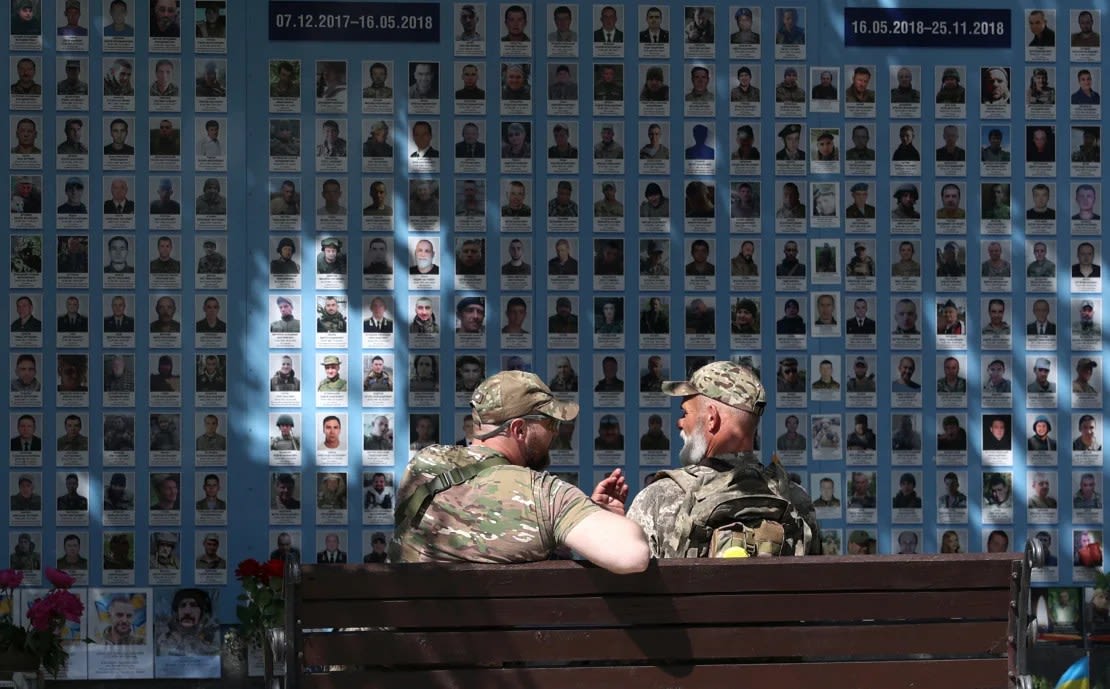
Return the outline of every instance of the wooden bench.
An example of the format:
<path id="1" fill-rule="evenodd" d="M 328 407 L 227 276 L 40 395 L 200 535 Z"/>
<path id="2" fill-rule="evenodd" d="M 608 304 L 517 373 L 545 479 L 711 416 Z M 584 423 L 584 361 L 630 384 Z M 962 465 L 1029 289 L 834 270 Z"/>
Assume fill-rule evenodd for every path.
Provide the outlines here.
<path id="1" fill-rule="evenodd" d="M 1019 622 L 1027 612 L 1030 555 L 1002 554 L 826 557 L 733 560 L 680 560 L 653 562 L 645 573 L 621 577 L 584 563 L 561 561 L 509 566 L 473 565 L 299 565 L 291 562 L 286 572 L 286 686 L 309 689 L 364 687 L 379 689 L 633 689 L 745 688 L 894 689 L 900 688 L 981 689 L 1025 686 L 1020 670 L 1027 631 Z"/>

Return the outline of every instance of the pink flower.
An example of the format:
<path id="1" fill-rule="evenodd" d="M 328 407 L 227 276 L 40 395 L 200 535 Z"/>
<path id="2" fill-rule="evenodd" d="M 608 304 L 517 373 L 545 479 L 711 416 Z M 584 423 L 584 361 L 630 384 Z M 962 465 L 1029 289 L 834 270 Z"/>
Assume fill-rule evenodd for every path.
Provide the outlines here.
<path id="1" fill-rule="evenodd" d="M 71 622 L 80 622 L 84 611 L 84 605 L 78 597 L 70 592 L 65 590 L 56 590 L 47 595 L 47 599 L 53 599 L 53 607 L 55 612 Z"/>
<path id="2" fill-rule="evenodd" d="M 37 631 L 47 631 L 51 629 L 51 620 L 53 613 L 52 607 L 46 598 L 41 598 L 34 601 L 28 609 L 27 616 L 31 622 L 33 628 Z"/>
<path id="3" fill-rule="evenodd" d="M 0 570 L 0 588 L 7 589 L 11 589 L 18 588 L 22 583 L 23 579 L 23 575 L 22 571 L 10 569 Z"/>
<path id="4" fill-rule="evenodd" d="M 67 589 L 75 583 L 75 578 L 63 571 L 50 567 L 45 567 L 45 576 L 54 587 L 58 589 Z"/>
<path id="5" fill-rule="evenodd" d="M 84 605 L 77 596 L 63 589 L 57 589 L 52 591 L 44 597 L 35 600 L 28 609 L 27 616 L 33 628 L 38 631 L 49 631 L 55 626 L 55 622 L 63 618 L 72 622 L 80 622 L 84 609 Z"/>

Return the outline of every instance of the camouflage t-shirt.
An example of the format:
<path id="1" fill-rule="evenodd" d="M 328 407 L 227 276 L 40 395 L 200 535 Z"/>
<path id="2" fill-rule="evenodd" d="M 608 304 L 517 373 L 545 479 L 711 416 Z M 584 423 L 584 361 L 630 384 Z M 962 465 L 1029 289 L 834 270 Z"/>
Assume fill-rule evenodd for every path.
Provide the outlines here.
<path id="1" fill-rule="evenodd" d="M 645 488 L 635 498 L 629 508 L 626 516 L 642 528 L 648 540 L 653 558 L 667 558 L 667 540 L 675 528 L 678 512 L 683 503 L 685 494 L 681 486 L 669 477 L 662 477 Z M 789 494 L 783 496 L 791 502 L 811 531 L 807 536 L 807 554 L 813 555 L 820 554 L 819 524 L 810 497 L 800 485 L 791 482 Z M 695 473 L 702 474 L 731 470 L 732 466 L 723 460 L 708 458 L 705 465 L 694 467 Z M 752 454 L 747 458 L 742 455 L 740 461 L 759 462 Z"/>
<path id="2" fill-rule="evenodd" d="M 418 527 L 405 523 L 397 524 L 390 550 L 390 562 L 451 562 L 520 563 L 546 560 L 581 520 L 599 508 L 578 488 L 552 475 L 513 465 L 504 465 L 487 470 L 478 476 L 438 494 L 424 514 Z M 403 504 L 422 481 L 419 477 L 443 473 L 444 464 L 473 462 L 483 456 L 480 449 L 455 446 L 433 445 L 419 451 L 407 469 L 397 492 L 399 504 Z"/>

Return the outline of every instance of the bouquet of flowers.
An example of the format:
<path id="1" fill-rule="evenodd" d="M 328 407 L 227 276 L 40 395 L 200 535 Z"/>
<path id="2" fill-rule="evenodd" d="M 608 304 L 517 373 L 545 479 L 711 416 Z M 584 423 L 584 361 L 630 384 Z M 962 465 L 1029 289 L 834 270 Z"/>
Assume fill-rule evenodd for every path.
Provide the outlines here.
<path id="1" fill-rule="evenodd" d="M 53 588 L 45 595 L 35 599 L 27 608 L 26 616 L 30 626 L 17 624 L 18 616 L 14 610 L 11 620 L 0 621 L 0 655 L 34 664 L 35 672 L 40 665 L 55 678 L 67 660 L 69 654 L 62 642 L 64 628 L 67 622 L 80 623 L 84 610 L 84 605 L 78 597 L 68 590 L 76 580 L 62 571 L 47 566 L 45 574 Z M 22 585 L 23 577 L 22 571 L 7 569 L 0 571 L 0 596 L 12 600 L 15 589 Z"/>
<path id="2" fill-rule="evenodd" d="M 235 571 L 236 578 L 242 583 L 243 591 L 238 597 L 237 615 L 245 638 L 249 642 L 262 642 L 266 629 L 283 626 L 284 602 L 282 591 L 284 560 L 274 559 L 262 563 L 250 557 L 239 563 Z"/>

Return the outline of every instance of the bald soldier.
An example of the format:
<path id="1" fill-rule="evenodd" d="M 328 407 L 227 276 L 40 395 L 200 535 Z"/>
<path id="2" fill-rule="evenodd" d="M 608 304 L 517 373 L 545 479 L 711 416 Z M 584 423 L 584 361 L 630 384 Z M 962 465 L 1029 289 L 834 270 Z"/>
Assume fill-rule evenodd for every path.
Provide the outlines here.
<path id="1" fill-rule="evenodd" d="M 629 509 L 628 518 L 642 526 L 655 558 L 720 556 L 793 555 L 820 555 L 819 528 L 810 497 L 802 487 L 791 481 L 779 463 L 764 468 L 753 451 L 756 427 L 766 405 L 765 390 L 752 369 L 727 361 L 712 362 L 695 371 L 689 381 L 667 381 L 661 386 L 665 395 L 681 397 L 683 414 L 677 422 L 685 444 L 679 454 L 684 468 L 659 473 L 659 478 L 638 494 Z M 779 506 L 776 514 L 761 510 L 754 527 L 747 524 L 740 530 L 719 530 L 710 537 L 709 529 L 717 525 L 708 513 L 725 499 L 741 496 L 774 496 L 773 500 L 757 497 L 757 502 Z"/>
<path id="2" fill-rule="evenodd" d="M 556 401 L 548 387 L 533 373 L 505 371 L 486 378 L 476 389 L 471 400 L 474 434 L 471 446 L 432 445 L 416 453 L 397 489 L 396 528 L 389 555 L 390 562 L 453 562 L 520 563 L 546 560 L 558 547 L 567 546 L 598 565 L 618 574 L 644 571 L 650 558 L 642 530 L 623 516 L 628 489 L 619 469 L 600 482 L 589 497 L 576 487 L 544 471 L 550 461 L 548 450 L 562 423 L 574 421 L 579 411 L 577 403 Z"/>

